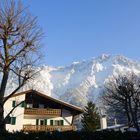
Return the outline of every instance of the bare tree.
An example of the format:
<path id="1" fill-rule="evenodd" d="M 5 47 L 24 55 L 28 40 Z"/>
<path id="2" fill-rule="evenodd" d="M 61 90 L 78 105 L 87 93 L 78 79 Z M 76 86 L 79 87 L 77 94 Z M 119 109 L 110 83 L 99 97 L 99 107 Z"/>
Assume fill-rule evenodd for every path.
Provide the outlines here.
<path id="1" fill-rule="evenodd" d="M 0 128 L 6 129 L 5 128 L 5 120 L 8 116 L 7 115 L 4 119 L 4 103 L 14 94 L 22 87 L 26 84 L 28 80 L 32 78 L 35 74 L 36 73 L 33 69 L 37 61 L 40 57 L 39 51 L 40 47 L 40 38 L 41 40 L 43 34 L 42 33 L 40 26 L 38 26 L 37 22 L 37 18 L 32 16 L 28 11 L 28 9 L 23 7 L 21 1 L 9 0 L 1 0 L 0 5 Z M 17 86 L 5 99 L 4 97 L 6 89 L 6 88 L 9 78 L 10 74 L 16 78 Z"/>
<path id="2" fill-rule="evenodd" d="M 124 118 L 126 116 L 128 123 L 131 127 L 132 125 L 138 130 L 136 131 L 140 131 L 140 129 L 138 123 L 138 122 L 140 118 L 140 81 L 138 77 L 135 74 L 131 73 L 132 74 L 124 75 L 120 75 L 116 77 L 114 75 L 105 85 L 104 91 L 103 93 L 103 97 L 102 97 L 104 105 L 106 105 L 112 112 L 113 114 L 113 111 L 117 113 L 118 112 L 123 115 Z"/>

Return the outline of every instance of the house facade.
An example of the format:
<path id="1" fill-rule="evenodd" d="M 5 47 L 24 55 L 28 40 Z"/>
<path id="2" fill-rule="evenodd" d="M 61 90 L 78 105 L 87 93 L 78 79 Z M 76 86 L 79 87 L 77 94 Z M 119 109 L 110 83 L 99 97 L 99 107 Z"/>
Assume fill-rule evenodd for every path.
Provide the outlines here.
<path id="1" fill-rule="evenodd" d="M 63 131 L 76 130 L 76 125 L 75 127 L 73 123 L 76 116 L 81 114 L 83 112 L 81 108 L 78 107 L 59 100 L 58 100 L 34 90 L 28 90 L 28 91 L 17 93 L 7 100 L 4 106 L 4 116 L 5 116 L 14 108 L 15 108 L 7 122 L 6 127 L 7 130 L 11 132 L 14 131 L 27 131 L 25 132 L 32 131 L 54 131 L 58 130 L 59 131 Z M 17 106 L 16 108 L 14 107 Z"/>

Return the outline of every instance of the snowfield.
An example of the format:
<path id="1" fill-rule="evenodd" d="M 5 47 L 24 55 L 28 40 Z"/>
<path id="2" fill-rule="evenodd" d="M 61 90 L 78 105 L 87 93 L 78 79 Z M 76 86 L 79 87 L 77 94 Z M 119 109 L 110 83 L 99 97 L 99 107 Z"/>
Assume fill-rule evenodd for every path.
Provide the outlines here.
<path id="1" fill-rule="evenodd" d="M 80 61 L 82 62 L 74 62 L 70 65 L 65 67 L 52 67 L 45 65 L 36 69 L 39 70 L 39 71 L 34 80 L 32 80 L 25 86 L 20 90 L 34 89 L 44 93 L 55 98 L 63 100 L 72 104 L 77 105 L 81 107 L 85 106 L 88 100 L 90 100 L 96 103 L 100 103 L 99 102 L 98 98 L 103 88 L 105 82 L 113 75 L 125 73 L 133 72 L 138 75 L 139 75 L 140 71 L 140 65 L 139 63 L 120 55 L 113 56 L 111 55 L 107 55 L 103 54 L 102 56 L 88 60 Z M 16 80 L 11 76 L 8 83 L 6 92 L 7 94 L 11 92 L 16 86 Z"/>

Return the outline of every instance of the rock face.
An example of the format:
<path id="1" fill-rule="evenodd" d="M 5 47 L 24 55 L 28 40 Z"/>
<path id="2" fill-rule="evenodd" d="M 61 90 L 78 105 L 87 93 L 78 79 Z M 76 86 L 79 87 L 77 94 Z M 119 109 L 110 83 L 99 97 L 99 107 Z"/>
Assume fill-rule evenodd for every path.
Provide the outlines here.
<path id="1" fill-rule="evenodd" d="M 88 60 L 86 60 L 79 62 L 75 62 L 70 65 L 71 66 L 61 67 L 57 67 L 43 66 L 36 69 L 40 70 L 40 72 L 36 75 L 35 79 L 31 81 L 24 87 L 20 90 L 26 90 L 32 88 L 54 97 L 79 106 L 85 106 L 88 100 L 91 100 L 97 103 L 98 103 L 98 98 L 101 92 L 105 82 L 107 81 L 109 77 L 116 74 L 129 72 L 133 72 L 139 75 L 140 71 L 140 65 L 139 63 L 120 55 L 115 56 L 107 55 L 102 55 L 102 56 Z M 15 79 L 11 76 L 7 88 L 7 94 L 16 87 L 16 83 Z"/>

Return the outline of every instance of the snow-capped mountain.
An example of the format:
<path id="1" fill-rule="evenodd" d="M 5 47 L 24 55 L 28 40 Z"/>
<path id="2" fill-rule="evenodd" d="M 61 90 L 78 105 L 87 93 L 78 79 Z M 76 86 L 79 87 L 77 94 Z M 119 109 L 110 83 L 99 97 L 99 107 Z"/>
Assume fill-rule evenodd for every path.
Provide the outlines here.
<path id="1" fill-rule="evenodd" d="M 107 79 L 111 76 L 120 73 L 133 72 L 139 75 L 140 71 L 140 65 L 139 63 L 120 55 L 115 56 L 107 55 L 102 55 L 102 56 L 88 60 L 86 60 L 79 62 L 75 62 L 70 65 L 71 66 L 61 67 L 51 67 L 45 65 L 36 69 L 40 70 L 35 79 L 29 82 L 29 84 L 21 90 L 25 90 L 31 88 L 32 88 L 54 97 L 68 102 L 79 106 L 85 106 L 88 100 L 91 100 L 95 102 L 98 102 L 98 97 L 100 94 L 104 84 Z M 7 89 L 7 93 L 15 87 L 17 85 L 12 81 L 12 77 L 11 80 L 12 82 L 8 83 Z"/>

